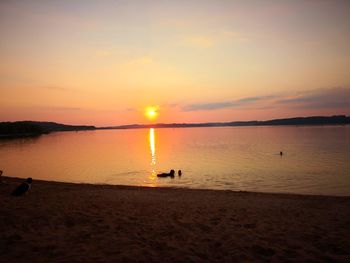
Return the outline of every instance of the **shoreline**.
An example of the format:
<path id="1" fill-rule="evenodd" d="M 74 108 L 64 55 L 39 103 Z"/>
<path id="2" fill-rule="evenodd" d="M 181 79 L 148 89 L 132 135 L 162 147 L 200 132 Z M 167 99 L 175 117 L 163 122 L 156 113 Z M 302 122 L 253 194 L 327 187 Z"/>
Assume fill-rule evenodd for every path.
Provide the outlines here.
<path id="1" fill-rule="evenodd" d="M 334 198 L 345 198 L 350 200 L 350 195 L 340 195 L 318 194 L 308 194 L 288 192 L 265 192 L 253 191 L 239 190 L 221 189 L 199 188 L 195 188 L 180 186 L 164 186 L 130 185 L 107 184 L 101 183 L 95 183 L 73 182 L 57 181 L 53 181 L 38 179 L 33 178 L 34 182 L 34 186 L 37 183 L 43 184 L 47 184 L 68 185 L 79 187 L 79 186 L 84 187 L 84 186 L 91 187 L 109 188 L 122 189 L 126 189 L 135 190 L 140 189 L 171 190 L 197 191 L 220 192 L 235 193 L 258 194 L 265 195 L 290 196 L 301 197 Z M 19 183 L 25 181 L 26 178 L 14 177 L 6 176 L 2 176 L 3 182 L 6 182 L 8 179 L 11 183 L 15 182 Z"/>
<path id="2" fill-rule="evenodd" d="M 225 190 L 200 190 L 180 188 L 162 188 L 64 183 L 35 180 L 29 194 L 19 197 L 10 196 L 11 191 L 24 179 L 3 177 L 4 183 L 0 184 L 0 255 L 4 262 L 26 262 L 29 258 L 35 262 L 185 262 L 288 261 L 292 262 L 309 261 L 317 261 L 350 262 L 350 197 L 241 192 Z"/>

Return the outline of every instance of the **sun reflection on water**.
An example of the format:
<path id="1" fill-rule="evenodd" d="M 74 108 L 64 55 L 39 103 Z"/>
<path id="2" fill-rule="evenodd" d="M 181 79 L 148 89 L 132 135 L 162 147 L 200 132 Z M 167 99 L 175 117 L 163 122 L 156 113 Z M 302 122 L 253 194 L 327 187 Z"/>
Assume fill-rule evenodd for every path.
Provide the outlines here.
<path id="1" fill-rule="evenodd" d="M 156 160 L 155 143 L 155 135 L 154 128 L 150 128 L 149 134 L 149 138 L 151 154 L 151 164 L 150 162 L 151 168 L 151 174 L 150 179 L 154 180 L 155 179 L 157 178 L 156 173 Z"/>

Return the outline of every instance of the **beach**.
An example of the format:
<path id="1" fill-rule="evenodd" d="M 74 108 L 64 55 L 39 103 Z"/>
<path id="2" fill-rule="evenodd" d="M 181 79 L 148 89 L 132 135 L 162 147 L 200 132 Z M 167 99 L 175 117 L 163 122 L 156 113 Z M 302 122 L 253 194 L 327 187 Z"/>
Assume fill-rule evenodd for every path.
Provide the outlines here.
<path id="1" fill-rule="evenodd" d="M 30 193 L 20 197 L 14 197 L 9 194 L 23 179 L 4 177 L 0 189 L 0 257 L 2 262 L 189 262 L 235 262 L 239 261 L 278 262 L 350 262 L 350 197 L 317 196 L 207 190 L 118 186 L 63 183 L 34 180 Z"/>

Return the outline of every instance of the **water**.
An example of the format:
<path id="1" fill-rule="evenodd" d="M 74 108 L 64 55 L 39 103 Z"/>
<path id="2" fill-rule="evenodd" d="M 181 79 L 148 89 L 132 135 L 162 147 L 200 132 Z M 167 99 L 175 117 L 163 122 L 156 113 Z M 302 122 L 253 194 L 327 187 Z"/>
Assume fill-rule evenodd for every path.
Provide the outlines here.
<path id="1" fill-rule="evenodd" d="M 59 181 L 130 185 L 180 187 L 271 192 L 279 192 L 332 195 L 350 195 L 350 126 L 314 126 L 284 127 L 272 126 L 270 127 L 241 127 L 154 129 L 116 130 L 103 130 L 79 132 L 60 132 L 33 138 L 0 141 L 0 168 L 8 176 Z M 157 178 L 156 173 L 167 172 L 171 169 L 182 170 L 184 176 L 173 178 Z M 284 154 L 281 158 L 279 154 L 281 150 Z"/>

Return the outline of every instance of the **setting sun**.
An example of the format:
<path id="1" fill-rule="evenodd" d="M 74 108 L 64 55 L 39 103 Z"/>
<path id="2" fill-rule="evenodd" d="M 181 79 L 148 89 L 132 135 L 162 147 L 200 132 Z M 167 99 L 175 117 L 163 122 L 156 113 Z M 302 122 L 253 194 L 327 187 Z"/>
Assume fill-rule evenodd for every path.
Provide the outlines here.
<path id="1" fill-rule="evenodd" d="M 145 109 L 145 113 L 146 117 L 150 120 L 154 120 L 158 115 L 158 107 L 152 106 L 150 106 Z"/>

